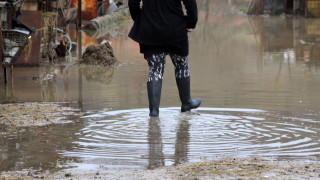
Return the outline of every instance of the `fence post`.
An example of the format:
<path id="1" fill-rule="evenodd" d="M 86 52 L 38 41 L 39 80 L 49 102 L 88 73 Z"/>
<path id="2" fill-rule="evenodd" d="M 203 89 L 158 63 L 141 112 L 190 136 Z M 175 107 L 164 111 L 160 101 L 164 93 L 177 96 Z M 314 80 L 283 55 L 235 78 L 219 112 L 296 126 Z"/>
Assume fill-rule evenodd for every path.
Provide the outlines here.
<path id="1" fill-rule="evenodd" d="M 81 30 L 81 23 L 82 15 L 81 0 L 78 0 L 78 11 L 77 15 L 78 13 L 77 27 L 78 30 Z"/>
<path id="2" fill-rule="evenodd" d="M 7 68 L 6 67 L 2 68 L 4 69 L 4 81 L 6 85 L 7 83 Z"/>
<path id="3" fill-rule="evenodd" d="M 305 0 L 305 17 L 308 17 L 308 0 Z"/>
<path id="4" fill-rule="evenodd" d="M 264 12 L 264 0 L 260 0 L 260 6 L 261 14 L 265 13 Z"/>

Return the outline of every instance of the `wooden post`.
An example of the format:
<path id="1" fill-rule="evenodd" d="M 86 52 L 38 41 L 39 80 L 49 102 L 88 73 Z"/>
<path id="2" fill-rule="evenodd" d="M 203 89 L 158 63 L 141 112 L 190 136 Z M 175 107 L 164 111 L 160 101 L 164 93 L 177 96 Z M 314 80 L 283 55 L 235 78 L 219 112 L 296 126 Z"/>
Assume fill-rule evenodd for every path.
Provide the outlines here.
<path id="1" fill-rule="evenodd" d="M 82 85 L 83 87 L 82 83 L 83 85 L 82 80 L 82 75 L 79 65 L 78 68 L 78 94 L 79 92 L 78 97 L 78 107 L 82 112 L 83 108 L 83 97 L 82 88 L 83 90 Z"/>
<path id="2" fill-rule="evenodd" d="M 82 17 L 81 8 L 81 0 L 78 0 L 78 11 L 77 15 L 78 15 L 77 23 L 77 27 L 78 31 L 81 30 L 81 21 Z"/>
<path id="3" fill-rule="evenodd" d="M 78 56 L 79 61 L 82 57 L 82 32 L 78 31 L 77 34 L 77 41 L 78 55 Z"/>
<path id="4" fill-rule="evenodd" d="M 78 105 L 81 111 L 83 110 L 83 91 L 82 93 L 83 89 L 82 75 L 79 65 L 78 67 L 78 76 L 79 74 L 78 81 Z M 78 56 L 79 61 L 82 57 L 82 32 L 78 31 L 77 34 L 77 40 Z"/>
<path id="5" fill-rule="evenodd" d="M 51 2 L 52 4 L 51 0 L 46 0 L 46 8 L 45 6 L 46 12 L 52 12 L 52 6 Z"/>
<path id="6" fill-rule="evenodd" d="M 11 64 L 10 69 L 10 73 L 11 83 L 11 87 L 13 90 L 13 64 Z M 14 91 L 12 91 L 12 92 L 13 92 Z"/>
<path id="7" fill-rule="evenodd" d="M 288 9 L 287 8 L 287 2 L 288 4 L 287 0 L 283 0 L 283 9 L 286 14 Z"/>
<path id="8" fill-rule="evenodd" d="M 264 1 L 266 0 L 260 0 L 260 6 L 261 14 L 265 13 L 264 12 Z"/>
<path id="9" fill-rule="evenodd" d="M 7 3 L 6 5 L 7 11 L 7 22 L 6 26 L 8 26 L 5 28 L 10 29 L 14 28 L 12 26 L 13 23 L 12 22 L 14 13 L 13 10 L 13 6 L 12 8 L 11 4 Z"/>
<path id="10" fill-rule="evenodd" d="M 308 17 L 308 0 L 305 0 L 305 16 Z"/>
<path id="11" fill-rule="evenodd" d="M 3 63 L 3 60 L 4 46 L 2 34 L 2 30 L 0 30 L 0 59 L 1 57 L 0 62 L 1 62 L 0 67 L 4 69 L 4 67 L 2 63 Z"/>
<path id="12" fill-rule="evenodd" d="M 2 68 L 4 69 L 4 81 L 6 85 L 7 83 L 7 68 L 6 67 Z"/>
<path id="13" fill-rule="evenodd" d="M 6 4 L 7 12 L 7 22 L 6 26 L 8 26 L 5 28 L 10 29 L 14 28 L 12 27 L 13 23 L 12 22 L 14 14 L 14 7 L 12 7 L 12 4 L 8 3 Z M 7 67 L 2 65 L 4 70 L 4 81 L 6 85 L 7 83 Z M 2 53 L 3 53 L 4 49 L 4 48 L 3 46 Z M 2 55 L 2 62 L 3 60 L 3 54 Z"/>

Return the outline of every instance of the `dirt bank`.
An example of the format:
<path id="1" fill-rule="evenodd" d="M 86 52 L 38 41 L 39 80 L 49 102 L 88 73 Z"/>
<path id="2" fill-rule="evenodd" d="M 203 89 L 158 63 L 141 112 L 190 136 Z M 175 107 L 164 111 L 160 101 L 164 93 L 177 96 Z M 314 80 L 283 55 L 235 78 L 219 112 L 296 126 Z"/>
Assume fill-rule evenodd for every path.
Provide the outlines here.
<path id="1" fill-rule="evenodd" d="M 188 165 L 184 165 L 177 167 L 167 167 L 153 170 L 133 169 L 116 169 L 118 170 L 101 169 L 86 171 L 65 170 L 53 173 L 48 172 L 39 172 L 31 170 L 8 172 L 2 172 L 0 175 L 0 179 L 32 179 L 36 178 L 47 179 L 113 179 L 129 180 L 129 179 L 152 180 L 161 179 L 184 180 L 193 180 L 200 179 L 198 180 L 221 179 L 320 179 L 320 162 L 290 161 L 273 161 L 254 158 L 239 159 L 235 158 L 224 158 L 222 159 L 213 161 L 201 162 Z"/>

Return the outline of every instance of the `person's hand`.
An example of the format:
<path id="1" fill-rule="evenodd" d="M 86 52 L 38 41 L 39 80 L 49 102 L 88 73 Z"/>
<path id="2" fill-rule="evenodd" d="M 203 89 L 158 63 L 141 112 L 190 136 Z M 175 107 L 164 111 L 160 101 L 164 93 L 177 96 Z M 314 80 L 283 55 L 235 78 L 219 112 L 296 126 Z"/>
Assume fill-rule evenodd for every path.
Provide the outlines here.
<path id="1" fill-rule="evenodd" d="M 189 32 L 192 32 L 193 29 L 187 28 L 188 33 Z"/>

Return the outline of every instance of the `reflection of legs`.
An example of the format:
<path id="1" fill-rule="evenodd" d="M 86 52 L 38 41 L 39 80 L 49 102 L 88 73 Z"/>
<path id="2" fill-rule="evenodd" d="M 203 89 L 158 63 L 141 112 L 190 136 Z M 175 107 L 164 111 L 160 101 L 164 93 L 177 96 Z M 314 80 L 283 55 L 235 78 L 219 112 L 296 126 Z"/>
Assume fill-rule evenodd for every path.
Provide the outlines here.
<path id="1" fill-rule="evenodd" d="M 182 103 L 181 110 L 183 112 L 189 111 L 192 109 L 198 108 L 201 104 L 201 100 L 197 98 L 197 99 L 192 100 L 190 96 L 190 75 L 188 62 L 188 58 L 187 56 L 183 57 L 173 54 L 169 54 L 175 67 L 175 71 L 176 81 L 178 87 L 180 99 Z"/>
<path id="2" fill-rule="evenodd" d="M 164 166 L 164 156 L 162 150 L 163 150 L 163 146 L 161 136 L 161 130 L 159 124 L 159 118 L 155 119 L 156 118 L 150 118 L 149 123 L 148 137 L 149 151 L 149 162 L 148 169 L 154 169 L 161 166 Z"/>
<path id="3" fill-rule="evenodd" d="M 162 54 L 156 54 L 146 58 L 148 62 L 149 68 L 149 72 L 147 85 L 149 104 L 149 108 L 150 112 L 149 115 L 155 117 L 159 115 L 159 107 L 160 103 L 161 95 L 162 82 L 165 65 L 165 53 L 160 53 Z"/>
<path id="4" fill-rule="evenodd" d="M 175 149 L 175 153 L 174 158 L 175 158 L 174 163 L 174 165 L 178 165 L 180 164 L 188 161 L 188 151 L 189 151 L 188 147 L 190 139 L 190 135 L 189 131 L 190 125 L 187 119 L 181 119 L 179 123 L 179 125 L 176 137 Z"/>

